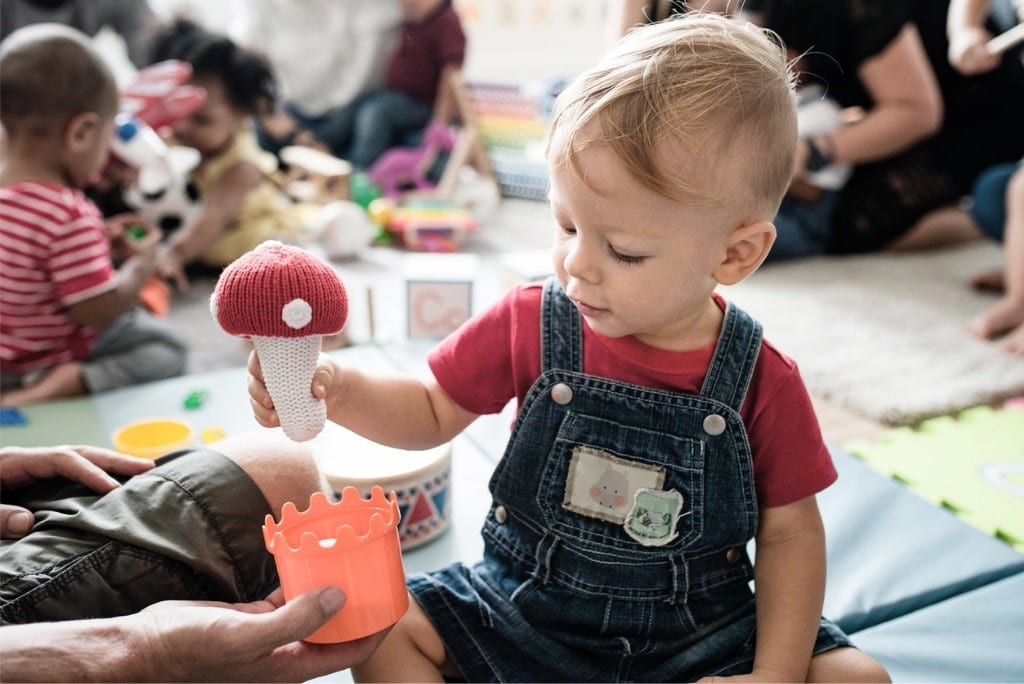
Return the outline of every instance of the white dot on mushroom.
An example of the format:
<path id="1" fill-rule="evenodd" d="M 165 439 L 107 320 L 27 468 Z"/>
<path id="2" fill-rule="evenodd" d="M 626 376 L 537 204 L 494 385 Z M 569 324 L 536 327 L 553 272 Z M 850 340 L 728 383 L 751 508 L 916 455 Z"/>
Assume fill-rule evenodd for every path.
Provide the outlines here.
<path id="1" fill-rule="evenodd" d="M 282 309 L 281 318 L 286 324 L 293 329 L 300 329 L 309 324 L 312 319 L 312 308 L 310 304 L 301 298 L 297 298 L 287 303 Z"/>

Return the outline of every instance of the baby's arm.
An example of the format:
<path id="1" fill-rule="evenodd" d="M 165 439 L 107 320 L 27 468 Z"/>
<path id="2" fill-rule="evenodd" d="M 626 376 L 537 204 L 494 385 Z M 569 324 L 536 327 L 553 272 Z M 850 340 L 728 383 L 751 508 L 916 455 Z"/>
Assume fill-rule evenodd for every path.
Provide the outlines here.
<path id="1" fill-rule="evenodd" d="M 139 292 L 144 283 L 154 273 L 156 251 L 162 235 L 159 231 L 143 223 L 138 222 L 147 232 L 140 238 L 118 237 L 114 239 L 128 255 L 118 270 L 116 286 L 97 295 L 70 305 L 71 314 L 82 324 L 100 331 L 108 326 L 122 314 L 133 309 L 137 305 Z"/>
<path id="2" fill-rule="evenodd" d="M 814 496 L 809 496 L 796 502 L 782 506 L 762 509 L 756 539 L 755 585 L 757 623 L 757 642 L 753 675 L 760 681 L 805 681 L 819 624 L 824 597 L 825 579 L 825 538 L 823 526 Z"/>
<path id="3" fill-rule="evenodd" d="M 312 382 L 312 394 L 325 400 L 329 419 L 373 441 L 391 447 L 414 450 L 428 449 L 451 440 L 473 421 L 477 416 L 458 405 L 440 386 L 432 376 L 428 381 L 400 375 L 370 375 L 351 367 L 342 365 L 326 354 L 322 354 Z M 261 425 L 272 428 L 280 424 L 268 391 L 264 385 L 257 355 L 253 351 L 249 359 L 249 394 L 255 417 Z"/>
<path id="4" fill-rule="evenodd" d="M 240 215 L 250 191 L 257 187 L 262 179 L 262 171 L 252 163 L 241 162 L 228 170 L 220 177 L 203 199 L 203 211 L 200 217 L 189 227 L 172 234 L 161 251 L 157 265 L 160 275 L 175 282 L 179 289 L 187 288 L 187 280 L 184 274 L 184 267 L 202 254 L 227 228 Z"/>

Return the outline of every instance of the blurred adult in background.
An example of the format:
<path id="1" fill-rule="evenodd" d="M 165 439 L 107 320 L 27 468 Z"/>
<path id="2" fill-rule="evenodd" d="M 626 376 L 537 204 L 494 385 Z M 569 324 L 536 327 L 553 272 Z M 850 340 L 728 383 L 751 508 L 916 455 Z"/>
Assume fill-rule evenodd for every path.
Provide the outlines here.
<path id="1" fill-rule="evenodd" d="M 949 46 L 946 31 L 949 2 L 933 0 L 839 0 L 823 3 L 812 0 L 748 0 L 745 8 L 755 20 L 778 33 L 793 55 L 798 57 L 803 80 L 823 84 L 828 95 L 844 107 L 860 110 L 859 119 L 828 134 L 800 141 L 790 194 L 776 219 L 779 235 L 771 257 L 776 259 L 824 253 L 852 253 L 891 249 L 914 249 L 949 244 L 977 237 L 981 233 L 933 220 L 933 212 L 946 209 L 967 196 L 978 173 L 994 164 L 1013 161 L 1024 155 L 1024 68 L 1016 51 L 1007 51 L 992 70 L 968 76 L 958 72 L 948 63 Z M 804 182 L 805 172 L 837 161 L 855 166 L 848 182 L 838 191 L 822 191 Z"/>
<path id="2" fill-rule="evenodd" d="M 237 0 L 239 21 L 229 32 L 240 45 L 263 52 L 274 68 L 284 98 L 275 111 L 259 119 L 260 141 L 264 148 L 275 152 L 288 143 L 319 144 L 337 153 L 345 146 L 338 121 L 345 117 L 344 107 L 361 95 L 382 86 L 389 58 L 397 45 L 402 14 L 398 0 Z"/>
<path id="3" fill-rule="evenodd" d="M 124 40 L 128 57 L 137 68 L 148 64 L 150 42 L 160 27 L 160 22 L 152 11 L 147 0 L 1 0 L 0 5 L 0 40 L 17 29 L 32 24 L 48 22 L 71 26 L 91 37 L 96 35 L 102 28 L 107 27 L 116 33 Z"/>
<path id="4" fill-rule="evenodd" d="M 684 13 L 689 10 L 698 10 L 732 15 L 741 8 L 742 0 L 672 0 L 609 0 L 606 17 L 606 37 L 609 43 L 614 42 L 631 28 L 637 25 L 659 21 L 674 15 Z"/>

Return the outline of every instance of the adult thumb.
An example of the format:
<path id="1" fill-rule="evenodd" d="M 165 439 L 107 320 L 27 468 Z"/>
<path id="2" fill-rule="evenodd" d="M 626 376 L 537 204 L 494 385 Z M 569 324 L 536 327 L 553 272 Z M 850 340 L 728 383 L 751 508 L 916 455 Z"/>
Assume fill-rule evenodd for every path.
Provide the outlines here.
<path id="1" fill-rule="evenodd" d="M 5 505 L 0 505 L 0 538 L 10 539 L 11 538 L 21 538 L 31 530 L 35 522 L 34 515 L 28 510 L 19 506 Z"/>
<path id="2" fill-rule="evenodd" d="M 342 607 L 346 601 L 346 594 L 337 586 L 327 586 L 317 590 L 312 590 L 294 598 L 273 613 L 274 622 L 279 622 L 279 635 L 286 636 L 280 643 L 288 643 L 306 638 L 332 618 Z"/>

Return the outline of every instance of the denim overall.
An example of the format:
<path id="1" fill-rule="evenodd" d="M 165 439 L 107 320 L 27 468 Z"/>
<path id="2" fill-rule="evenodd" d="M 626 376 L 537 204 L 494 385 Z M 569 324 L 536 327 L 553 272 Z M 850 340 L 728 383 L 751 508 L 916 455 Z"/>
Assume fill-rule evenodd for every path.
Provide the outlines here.
<path id="1" fill-rule="evenodd" d="M 761 327 L 746 314 L 729 304 L 716 350 L 699 395 L 657 390 L 583 374 L 581 318 L 554 279 L 545 284 L 542 308 L 542 373 L 524 399 L 507 449 L 490 482 L 493 503 L 483 528 L 485 560 L 470 569 L 458 564 L 430 574 L 410 577 L 409 588 L 430 618 L 468 681 L 691 681 L 705 675 L 749 672 L 753 664 L 756 608 L 749 584 L 754 572 L 745 548 L 757 528 L 758 512 L 750 450 L 739 412 L 761 347 Z M 850 643 L 840 630 L 822 618 L 815 653 Z"/>

